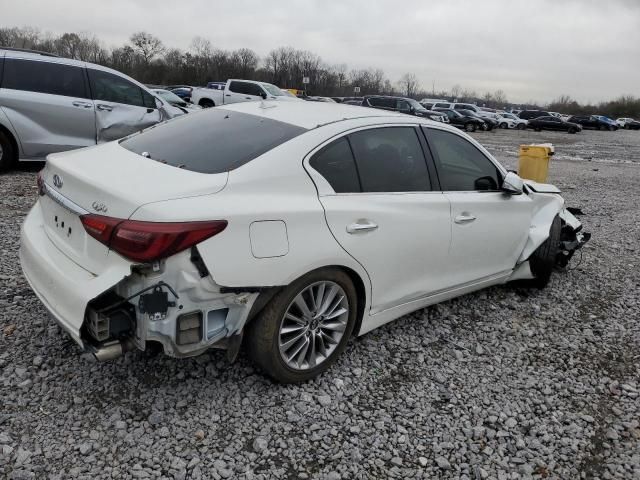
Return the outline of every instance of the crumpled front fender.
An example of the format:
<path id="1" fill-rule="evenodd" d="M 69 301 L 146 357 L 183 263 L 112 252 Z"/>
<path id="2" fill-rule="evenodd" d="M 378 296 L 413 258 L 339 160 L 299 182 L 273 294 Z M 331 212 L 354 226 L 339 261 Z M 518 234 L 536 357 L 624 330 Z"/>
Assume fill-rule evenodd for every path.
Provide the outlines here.
<path id="1" fill-rule="evenodd" d="M 526 261 L 533 253 L 549 236 L 551 225 L 556 215 L 564 211 L 564 200 L 560 195 L 553 193 L 543 193 L 531 192 L 530 195 L 534 203 L 532 219 L 526 244 L 518 259 L 518 263 Z"/>

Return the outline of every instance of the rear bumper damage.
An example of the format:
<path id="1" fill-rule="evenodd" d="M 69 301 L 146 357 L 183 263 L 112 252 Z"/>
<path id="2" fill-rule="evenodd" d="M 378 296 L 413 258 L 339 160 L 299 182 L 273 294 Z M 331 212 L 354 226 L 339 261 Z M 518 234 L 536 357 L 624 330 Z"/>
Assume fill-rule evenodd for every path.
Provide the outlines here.
<path id="1" fill-rule="evenodd" d="M 32 289 L 54 319 L 84 350 L 92 352 L 100 360 L 112 359 L 131 349 L 145 350 L 151 341 L 160 344 L 167 355 L 175 357 L 195 356 L 212 347 L 236 348 L 239 344 L 240 335 L 254 303 L 259 294 L 256 290 L 227 292 L 215 283 L 202 263 L 196 249 L 182 252 L 154 265 L 136 265 L 115 254 L 107 261 L 109 265 L 99 274 L 91 273 L 73 261 L 57 248 L 45 231 L 40 207 L 37 203 L 27 217 L 22 227 L 20 258 L 23 273 Z"/>

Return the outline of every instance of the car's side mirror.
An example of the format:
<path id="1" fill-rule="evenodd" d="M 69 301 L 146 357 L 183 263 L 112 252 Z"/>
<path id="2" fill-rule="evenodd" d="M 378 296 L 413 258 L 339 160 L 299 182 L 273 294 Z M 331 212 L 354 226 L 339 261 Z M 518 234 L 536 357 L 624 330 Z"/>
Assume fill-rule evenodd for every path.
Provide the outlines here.
<path id="1" fill-rule="evenodd" d="M 263 99 L 267 99 L 267 93 L 263 91 L 260 94 L 260 95 Z"/>
<path id="2" fill-rule="evenodd" d="M 523 193 L 523 180 L 517 174 L 512 172 L 508 172 L 505 177 L 503 181 L 501 189 L 506 193 L 513 195 L 518 195 Z"/>

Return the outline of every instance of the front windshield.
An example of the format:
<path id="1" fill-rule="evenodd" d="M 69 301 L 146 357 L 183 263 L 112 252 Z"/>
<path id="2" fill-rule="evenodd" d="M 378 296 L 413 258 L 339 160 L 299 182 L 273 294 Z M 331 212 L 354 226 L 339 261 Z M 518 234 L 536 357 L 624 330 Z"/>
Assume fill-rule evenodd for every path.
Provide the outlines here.
<path id="1" fill-rule="evenodd" d="M 165 90 L 156 90 L 155 92 L 163 99 L 170 103 L 177 103 L 182 104 L 187 103 L 182 99 L 176 95 L 172 92 Z"/>
<path id="2" fill-rule="evenodd" d="M 274 85 L 266 83 L 261 83 L 262 86 L 270 95 L 275 96 L 286 96 L 286 94 L 280 89 Z"/>
<path id="3" fill-rule="evenodd" d="M 422 105 L 417 101 L 413 99 L 407 98 L 406 101 L 416 110 L 422 111 L 426 110 L 424 106 Z"/>

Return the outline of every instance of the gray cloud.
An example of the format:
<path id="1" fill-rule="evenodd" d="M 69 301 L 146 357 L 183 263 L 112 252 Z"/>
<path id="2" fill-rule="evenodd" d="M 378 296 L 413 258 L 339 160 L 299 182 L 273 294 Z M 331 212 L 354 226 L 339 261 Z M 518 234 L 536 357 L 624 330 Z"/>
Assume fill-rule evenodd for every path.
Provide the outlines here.
<path id="1" fill-rule="evenodd" d="M 128 0 L 95 1 L 59 0 L 52 2 L 22 0 L 2 9 L 2 26 L 34 26 L 50 32 L 83 31 L 95 34 L 109 46 L 123 44 L 133 31 L 146 30 L 158 36 L 168 45 L 187 48 L 195 35 L 208 38 L 219 48 L 232 49 L 246 46 L 263 55 L 276 46 L 287 45 L 316 52 L 329 64 L 347 63 L 351 68 L 370 67 L 382 68 L 393 81 L 406 72 L 416 73 L 424 88 L 448 89 L 456 84 L 481 92 L 503 89 L 513 102 L 532 100 L 547 101 L 566 93 L 581 101 L 600 101 L 624 94 L 640 94 L 640 2 L 635 0 L 539 0 L 535 1 L 513 0 L 411 0 L 279 1 L 237 0 L 232 2 Z"/>

